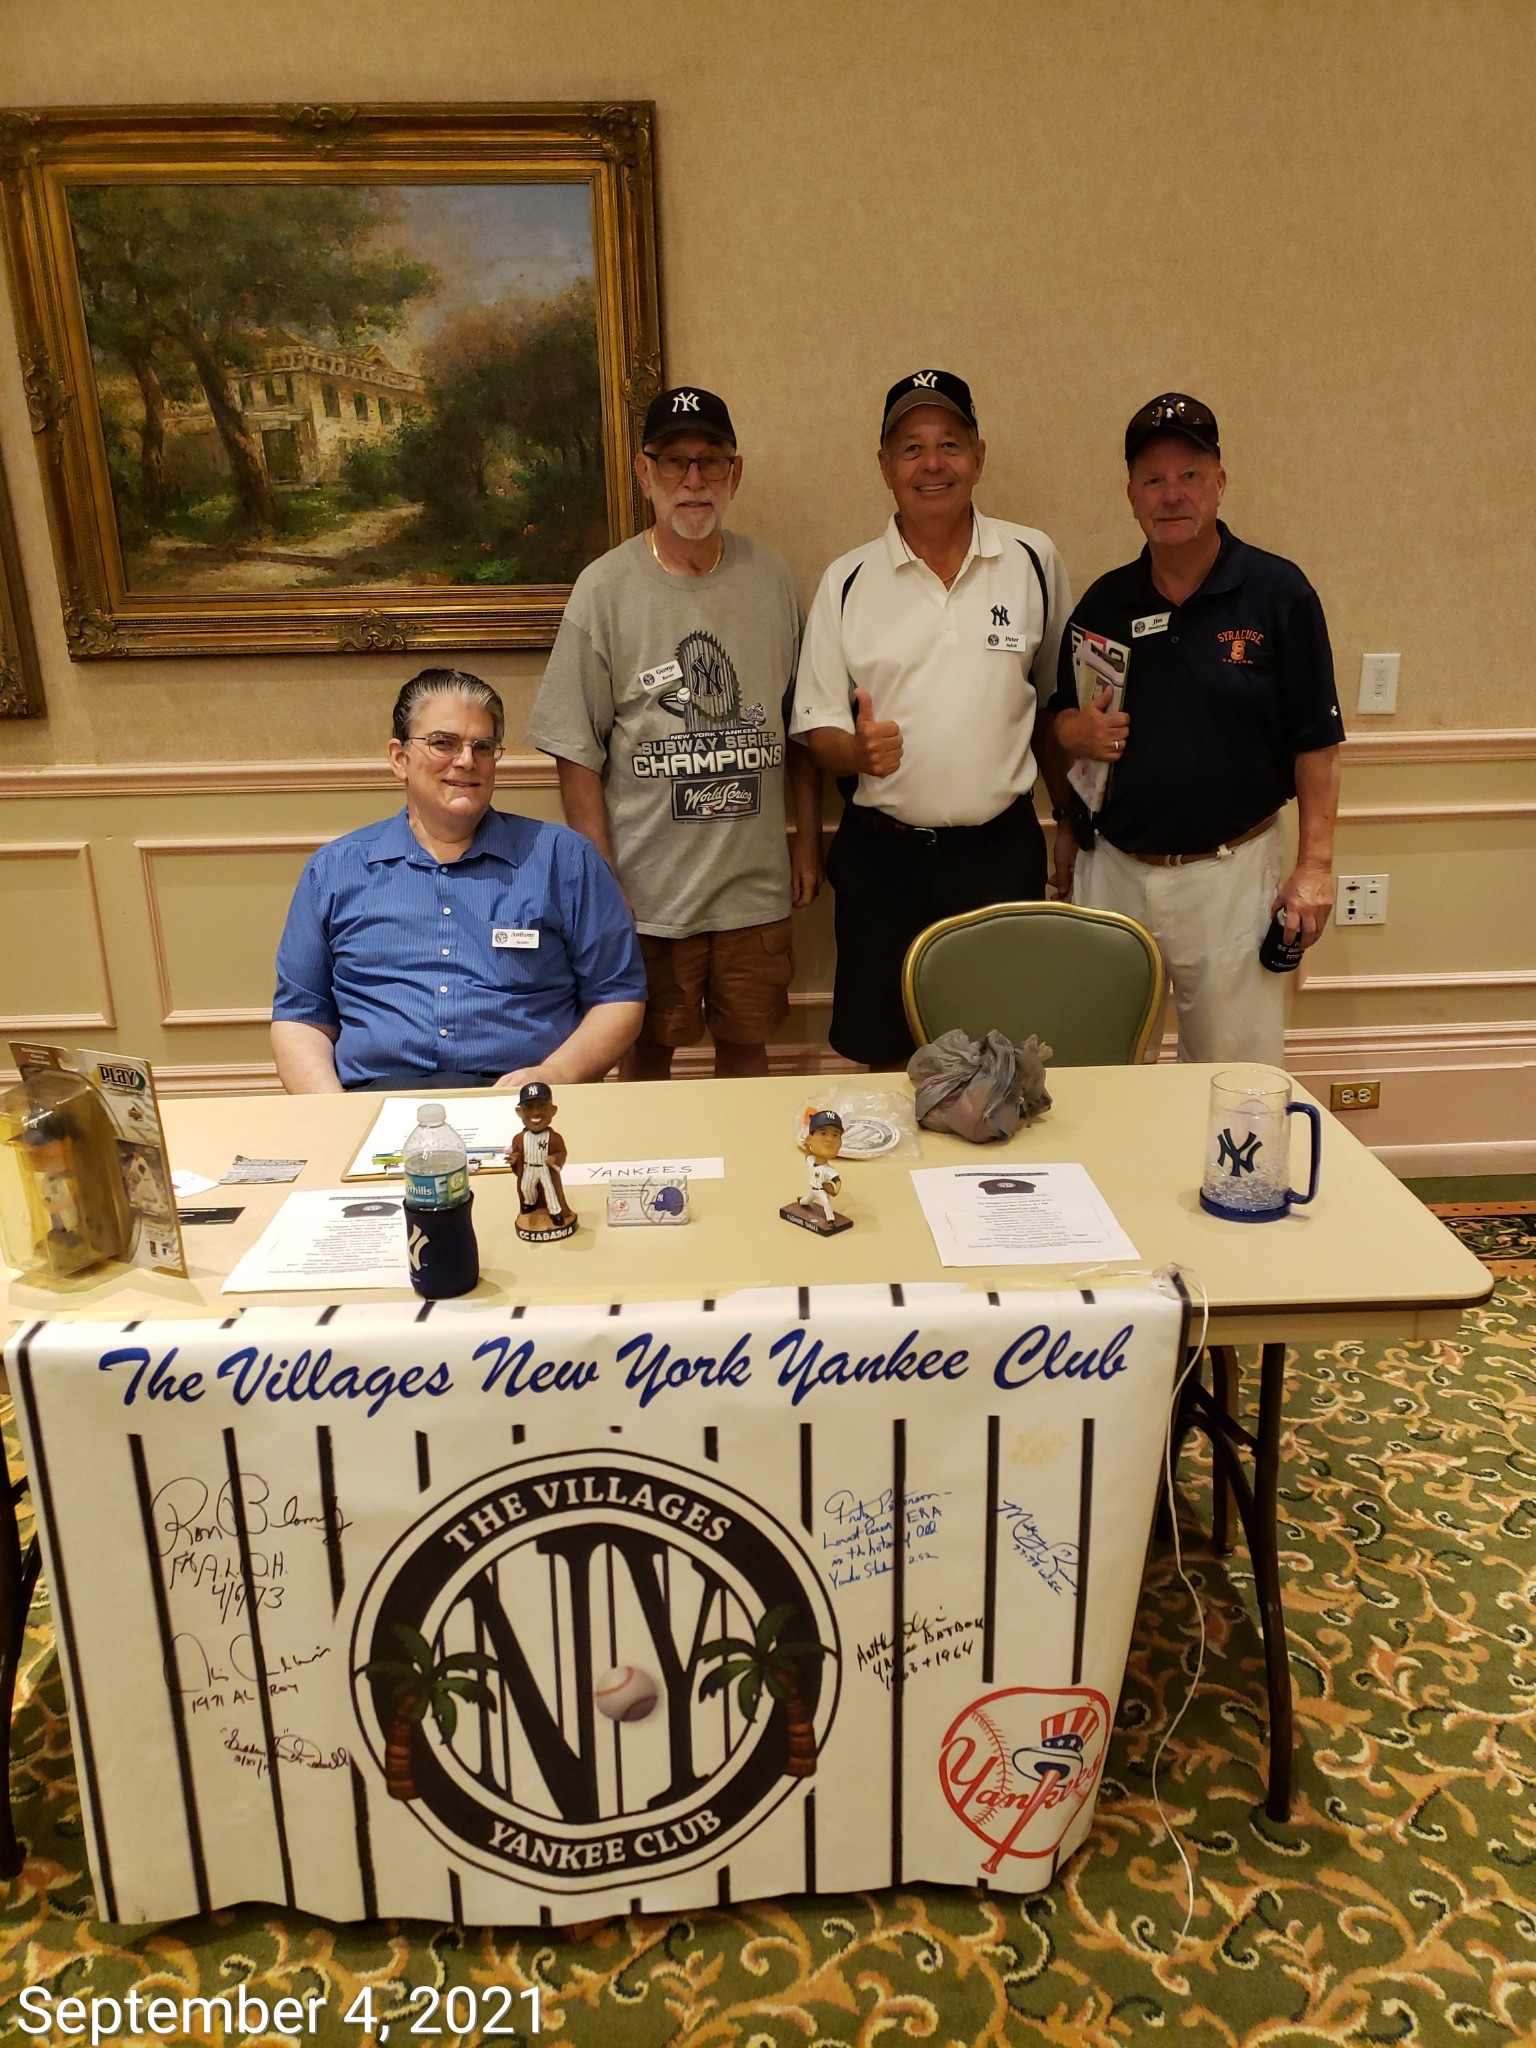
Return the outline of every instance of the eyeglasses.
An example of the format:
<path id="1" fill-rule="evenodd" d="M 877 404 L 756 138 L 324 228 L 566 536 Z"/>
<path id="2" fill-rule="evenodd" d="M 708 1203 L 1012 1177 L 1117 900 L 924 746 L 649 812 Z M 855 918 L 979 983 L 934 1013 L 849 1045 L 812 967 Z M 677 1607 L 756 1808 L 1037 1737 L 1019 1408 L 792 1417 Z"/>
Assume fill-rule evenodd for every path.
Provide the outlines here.
<path id="1" fill-rule="evenodd" d="M 410 735 L 409 740 L 424 746 L 434 760 L 445 763 L 457 760 L 467 746 L 470 750 L 477 765 L 499 761 L 505 751 L 502 743 L 489 739 L 470 740 L 463 736 L 447 732 L 433 732 L 425 735 Z"/>
<path id="2" fill-rule="evenodd" d="M 666 481 L 673 484 L 684 482 L 692 468 L 697 467 L 703 480 L 710 483 L 723 482 L 729 474 L 736 459 L 734 455 L 714 453 L 701 456 L 685 457 L 678 453 L 653 454 L 647 449 L 645 455 Z"/>

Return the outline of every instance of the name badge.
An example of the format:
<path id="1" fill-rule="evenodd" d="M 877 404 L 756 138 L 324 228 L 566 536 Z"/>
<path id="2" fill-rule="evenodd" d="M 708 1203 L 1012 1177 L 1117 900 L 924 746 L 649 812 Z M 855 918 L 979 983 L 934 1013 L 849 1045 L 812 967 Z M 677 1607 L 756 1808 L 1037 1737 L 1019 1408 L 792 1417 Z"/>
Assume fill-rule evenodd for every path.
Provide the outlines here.
<path id="1" fill-rule="evenodd" d="M 639 673 L 638 680 L 643 690 L 652 691 L 682 680 L 682 670 L 680 664 L 674 659 Z"/>
<path id="2" fill-rule="evenodd" d="M 989 650 L 1020 654 L 1026 651 L 1027 642 L 1025 634 L 1003 631 L 990 631 L 986 637 L 986 644 Z"/>
<path id="3" fill-rule="evenodd" d="M 1159 614 L 1149 615 L 1133 620 L 1131 629 L 1133 638 L 1139 638 L 1168 631 L 1171 617 L 1170 611 Z"/>
<path id="4" fill-rule="evenodd" d="M 527 950 L 539 948 L 540 935 L 537 929 L 493 928 L 492 943 L 494 948 Z"/>

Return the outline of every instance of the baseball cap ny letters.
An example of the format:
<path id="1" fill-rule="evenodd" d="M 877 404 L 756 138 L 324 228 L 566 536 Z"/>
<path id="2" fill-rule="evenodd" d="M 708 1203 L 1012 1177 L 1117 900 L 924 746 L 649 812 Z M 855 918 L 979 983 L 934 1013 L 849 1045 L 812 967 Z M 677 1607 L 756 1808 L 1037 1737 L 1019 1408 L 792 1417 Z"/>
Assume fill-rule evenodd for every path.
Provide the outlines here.
<path id="1" fill-rule="evenodd" d="M 721 398 L 698 387 L 675 387 L 661 393 L 651 402 L 645 418 L 642 445 L 646 449 L 675 432 L 693 432 L 714 438 L 735 447 L 736 435 L 727 407 Z"/>
<path id="2" fill-rule="evenodd" d="M 1219 433 L 1215 416 L 1207 406 L 1186 394 L 1170 392 L 1161 395 L 1142 407 L 1131 419 L 1125 432 L 1125 458 L 1128 465 L 1145 442 L 1161 434 L 1178 434 L 1206 452 L 1220 457 Z"/>
<path id="3" fill-rule="evenodd" d="M 926 368 L 897 381 L 887 393 L 883 410 L 882 442 L 902 416 L 919 406 L 940 406 L 955 411 L 973 431 L 977 431 L 977 418 L 969 386 L 964 380 L 946 371 Z"/>

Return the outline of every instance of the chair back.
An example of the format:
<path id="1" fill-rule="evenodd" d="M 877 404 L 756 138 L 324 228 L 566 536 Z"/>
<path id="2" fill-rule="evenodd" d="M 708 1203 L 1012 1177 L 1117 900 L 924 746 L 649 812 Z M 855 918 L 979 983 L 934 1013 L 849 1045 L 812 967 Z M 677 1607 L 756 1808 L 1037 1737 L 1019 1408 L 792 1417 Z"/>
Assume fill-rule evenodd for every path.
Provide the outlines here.
<path id="1" fill-rule="evenodd" d="M 1034 1033 L 1052 1049 L 1057 1066 L 1128 1064 L 1143 1060 L 1162 1007 L 1166 976 L 1160 951 L 1150 932 L 1124 915 L 1053 902 L 1003 903 L 936 922 L 919 934 L 907 952 L 903 972 L 903 996 L 909 1028 L 920 1046 L 957 1027 L 976 1040 L 994 1028 L 1017 1042 Z"/>

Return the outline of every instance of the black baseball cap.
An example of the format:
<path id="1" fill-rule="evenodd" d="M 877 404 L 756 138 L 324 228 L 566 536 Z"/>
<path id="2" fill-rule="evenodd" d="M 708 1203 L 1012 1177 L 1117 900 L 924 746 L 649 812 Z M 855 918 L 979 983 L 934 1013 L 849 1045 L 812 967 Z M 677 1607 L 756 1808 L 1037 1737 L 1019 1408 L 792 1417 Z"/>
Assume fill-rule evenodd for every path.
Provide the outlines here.
<path id="1" fill-rule="evenodd" d="M 1179 434 L 1204 451 L 1220 457 L 1219 433 L 1216 419 L 1209 407 L 1186 394 L 1170 392 L 1161 395 L 1142 407 L 1131 419 L 1125 432 L 1125 458 L 1128 465 L 1145 442 L 1161 434 Z"/>
<path id="2" fill-rule="evenodd" d="M 552 1100 L 552 1092 L 549 1084 L 541 1081 L 533 1081 L 523 1085 L 520 1090 L 518 1100 L 519 1106 L 530 1104 L 548 1102 Z"/>
<path id="3" fill-rule="evenodd" d="M 808 1121 L 807 1130 L 809 1134 L 825 1129 L 834 1129 L 840 1132 L 844 1130 L 843 1121 L 838 1113 L 826 1110 L 820 1110 L 812 1113 Z"/>
<path id="4" fill-rule="evenodd" d="M 926 368 L 903 378 L 890 388 L 885 399 L 881 437 L 882 442 L 903 415 L 923 404 L 946 407 L 957 413 L 973 431 L 977 431 L 977 419 L 970 389 L 966 382 L 951 372 Z"/>
<path id="5" fill-rule="evenodd" d="M 716 395 L 699 387 L 686 386 L 672 388 L 659 394 L 647 409 L 641 446 L 647 447 L 673 433 L 689 431 L 720 439 L 735 448 L 736 434 L 725 402 Z"/>

